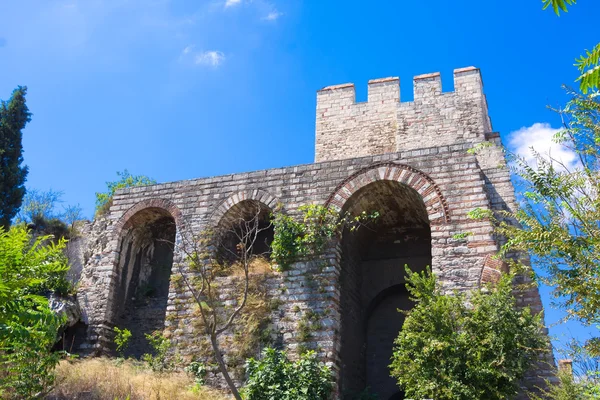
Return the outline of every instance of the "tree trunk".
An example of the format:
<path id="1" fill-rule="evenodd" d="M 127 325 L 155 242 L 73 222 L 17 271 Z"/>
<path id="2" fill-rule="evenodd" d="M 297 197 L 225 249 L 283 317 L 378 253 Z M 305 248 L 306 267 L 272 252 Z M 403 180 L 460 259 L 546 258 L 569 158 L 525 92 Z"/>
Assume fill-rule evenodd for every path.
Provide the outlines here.
<path id="1" fill-rule="evenodd" d="M 229 388 L 236 400 L 242 400 L 241 396 L 238 391 L 228 372 L 220 351 L 216 335 L 210 334 L 210 339 L 214 354 L 218 364 L 221 372 L 229 387 Z"/>

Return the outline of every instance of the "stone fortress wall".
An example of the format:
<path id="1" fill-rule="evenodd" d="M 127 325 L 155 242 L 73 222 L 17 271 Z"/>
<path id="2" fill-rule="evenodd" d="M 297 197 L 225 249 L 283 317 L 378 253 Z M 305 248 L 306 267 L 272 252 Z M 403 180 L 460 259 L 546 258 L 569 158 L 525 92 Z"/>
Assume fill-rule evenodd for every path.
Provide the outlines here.
<path id="1" fill-rule="evenodd" d="M 270 212 L 278 205 L 293 216 L 303 204 L 325 204 L 353 214 L 376 211 L 382 216 L 374 228 L 340 238 L 317 260 L 298 262 L 285 272 L 270 274 L 260 281 L 260 290 L 269 300 L 268 327 L 275 342 L 294 353 L 301 348 L 313 348 L 335 369 L 340 399 L 369 385 L 383 400 L 402 398 L 387 372 L 393 339 L 401 328 L 402 318 L 395 309 L 411 307 L 404 286 L 404 264 L 417 271 L 429 265 L 446 290 L 470 290 L 497 278 L 504 266 L 491 258 L 501 245 L 489 222 L 470 220 L 466 213 L 477 207 L 490 210 L 515 209 L 515 197 L 498 135 L 492 131 L 480 71 L 472 67 L 454 70 L 455 92 L 442 93 L 439 73 L 414 77 L 414 102 L 400 102 L 399 78 L 388 78 L 369 81 L 368 102 L 356 104 L 353 84 L 330 86 L 317 92 L 316 163 L 119 190 L 106 217 L 96 220 L 87 238 L 88 248 L 78 295 L 89 328 L 83 351 L 110 351 L 113 326 L 132 328 L 136 355 L 144 351 L 143 334 L 161 328 L 185 360 L 206 353 L 194 315 L 195 305 L 190 292 L 176 278 L 186 256 L 160 244 L 169 241 L 180 243 L 186 232 L 198 233 L 241 214 L 251 199 Z M 223 277 L 219 284 L 224 304 L 235 305 L 239 283 L 235 277 Z M 538 291 L 534 289 L 520 295 L 519 301 L 540 313 L 542 309 Z M 224 350 L 233 348 L 243 327 L 237 325 L 222 340 Z M 541 361 L 539 370 L 531 372 L 530 386 L 549 375 L 552 369 Z M 231 365 L 244 363 L 226 351 L 225 358 Z M 475 155 L 468 150 L 485 141 L 490 143 Z M 300 325 L 310 323 L 310 335 L 302 334 Z M 453 239 L 455 233 L 473 233 L 464 239 Z M 141 301 L 141 291 L 150 299 Z"/>

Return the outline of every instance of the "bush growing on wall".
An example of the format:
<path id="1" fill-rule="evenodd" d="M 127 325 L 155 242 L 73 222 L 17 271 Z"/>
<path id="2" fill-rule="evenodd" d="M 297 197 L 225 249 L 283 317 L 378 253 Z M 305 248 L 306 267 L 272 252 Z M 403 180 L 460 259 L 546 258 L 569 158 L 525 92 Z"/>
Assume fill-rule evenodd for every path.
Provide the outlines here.
<path id="1" fill-rule="evenodd" d="M 96 215 L 101 215 L 107 212 L 112 204 L 112 199 L 117 189 L 150 185 L 158 183 L 153 179 L 143 175 L 133 176 L 126 170 L 117 173 L 119 180 L 106 183 L 108 191 L 104 192 L 96 192 Z"/>
<path id="2" fill-rule="evenodd" d="M 517 308 L 513 293 L 512 275 L 503 276 L 494 288 L 490 286 L 469 295 L 456 293 L 452 295 L 443 294 L 436 286 L 436 279 L 430 272 L 414 273 L 407 269 L 407 288 L 416 304 L 407 314 L 402 330 L 395 342 L 391 366 L 391 373 L 408 398 L 432 398 L 438 400 L 509 399 L 516 395 L 519 389 L 519 384 L 525 373 L 536 361 L 540 352 L 548 348 L 540 315 L 533 315 L 528 308 Z"/>

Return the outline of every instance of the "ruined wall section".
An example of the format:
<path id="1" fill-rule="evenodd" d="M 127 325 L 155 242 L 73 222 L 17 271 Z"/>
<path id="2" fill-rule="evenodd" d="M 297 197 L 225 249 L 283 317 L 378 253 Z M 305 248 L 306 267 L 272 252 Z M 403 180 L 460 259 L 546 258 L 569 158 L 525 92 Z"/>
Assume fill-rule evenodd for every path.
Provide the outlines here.
<path id="1" fill-rule="evenodd" d="M 426 74 L 415 77 L 413 82 L 414 100 L 410 102 L 400 102 L 400 85 L 399 78 L 386 78 L 368 81 L 368 102 L 356 103 L 354 83 L 326 87 L 317 93 L 316 136 L 316 147 L 315 158 L 316 162 L 379 154 L 438 146 L 466 143 L 478 143 L 485 140 L 485 134 L 492 131 L 481 75 L 479 69 L 471 67 L 454 70 L 454 92 L 442 93 L 441 77 L 439 73 Z"/>
<path id="2" fill-rule="evenodd" d="M 474 156 L 467 154 L 468 145 L 454 145 L 291 167 L 127 189 L 118 191 L 108 215 L 100 229 L 102 238 L 84 268 L 84 279 L 79 291 L 79 298 L 88 316 L 89 329 L 88 346 L 90 350 L 103 351 L 111 346 L 112 336 L 111 309 L 119 273 L 118 265 L 123 220 L 134 211 L 143 207 L 176 208 L 182 215 L 177 221 L 178 238 L 181 233 L 182 225 L 196 233 L 214 224 L 214 215 L 233 198 L 252 198 L 263 193 L 281 203 L 285 212 L 296 213 L 299 206 L 312 203 L 323 204 L 338 190 L 359 190 L 358 186 L 379 180 L 389 179 L 422 188 L 428 203 L 431 198 L 424 190 L 433 184 L 421 181 L 419 173 L 426 174 L 446 200 L 446 217 L 434 211 L 429 217 L 436 220 L 431 226 L 432 238 L 433 268 L 448 289 L 468 290 L 477 287 L 485 258 L 496 251 L 489 222 L 467 220 L 466 213 L 474 207 L 489 208 L 482 178 Z M 286 272 L 271 277 L 266 284 L 270 295 L 279 300 L 271 315 L 275 339 L 292 350 L 302 347 L 314 347 L 336 369 L 340 369 L 340 275 L 344 273 L 341 269 L 339 249 L 334 249 L 323 261 L 299 263 Z M 177 273 L 175 266 L 172 275 L 164 329 L 186 358 L 201 354 L 197 337 L 198 332 L 193 326 L 195 306 L 189 292 L 181 289 L 173 278 Z M 299 325 L 306 319 L 308 310 L 318 310 L 319 322 L 312 330 L 308 341 L 300 335 Z M 471 231 L 474 235 L 463 241 L 453 240 L 453 233 Z M 174 266 L 185 258 L 175 253 Z"/>

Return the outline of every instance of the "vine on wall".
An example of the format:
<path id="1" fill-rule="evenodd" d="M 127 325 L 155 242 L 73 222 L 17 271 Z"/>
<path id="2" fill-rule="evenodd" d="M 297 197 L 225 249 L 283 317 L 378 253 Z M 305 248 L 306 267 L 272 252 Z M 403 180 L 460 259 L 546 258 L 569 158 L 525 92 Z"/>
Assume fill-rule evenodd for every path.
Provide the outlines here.
<path id="1" fill-rule="evenodd" d="M 299 207 L 302 217 L 298 219 L 280 212 L 276 212 L 273 217 L 274 233 L 274 238 L 272 245 L 271 259 L 277 264 L 280 270 L 288 270 L 291 264 L 299 260 L 320 255 L 332 238 L 341 234 L 346 227 L 352 232 L 380 217 L 378 212 L 373 212 L 369 214 L 364 211 L 354 217 L 349 212 L 341 213 L 327 206 L 313 204 Z"/>

